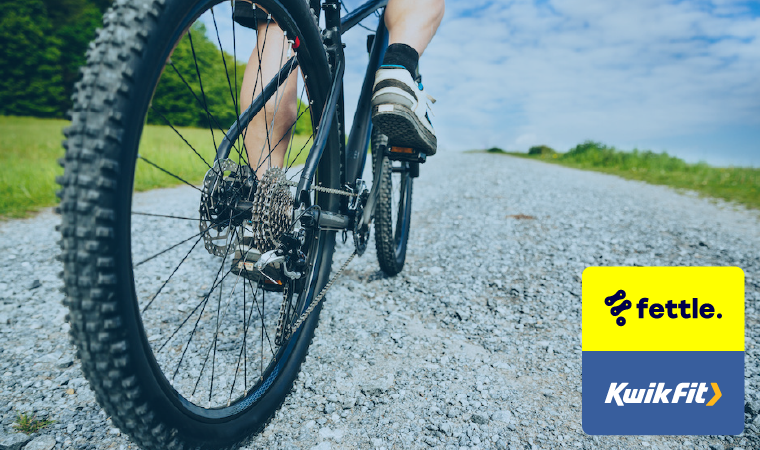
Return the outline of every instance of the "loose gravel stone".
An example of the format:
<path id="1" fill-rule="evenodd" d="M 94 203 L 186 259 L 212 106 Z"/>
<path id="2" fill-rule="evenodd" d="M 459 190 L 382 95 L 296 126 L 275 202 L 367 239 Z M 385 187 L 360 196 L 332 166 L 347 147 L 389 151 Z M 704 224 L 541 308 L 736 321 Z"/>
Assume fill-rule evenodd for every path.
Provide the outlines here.
<path id="1" fill-rule="evenodd" d="M 760 383 L 758 305 L 760 298 L 760 214 L 662 187 L 505 156 L 440 152 L 424 165 L 415 184 L 411 233 L 405 271 L 390 279 L 379 272 L 372 244 L 363 257 L 355 259 L 328 295 L 316 334 L 293 390 L 274 420 L 246 449 L 458 448 L 505 449 L 546 448 L 716 448 L 759 448 Z M 746 275 L 746 429 L 740 436 L 587 436 L 581 428 L 581 273 L 590 265 L 649 265 L 740 266 Z M 134 449 L 127 435 L 118 432 L 96 402 L 68 340 L 58 278 L 56 216 L 45 211 L 30 219 L 0 223 L 0 338 L 0 428 L 9 432 L 18 411 L 30 412 L 55 422 L 40 432 L 57 449 Z M 185 187 L 136 194 L 141 207 L 163 213 L 165 206 L 188 204 L 197 192 Z M 169 293 L 178 299 L 175 304 L 163 303 L 175 312 L 207 290 L 195 285 L 185 293 L 179 286 Z M 333 266 L 337 267 L 352 253 L 351 245 L 338 243 Z M 149 234 L 171 235 L 175 230 L 154 228 L 141 235 L 143 246 L 155 245 Z M 29 442 L 25 434 L 0 433 L 0 450 L 10 436 Z"/>
<path id="2" fill-rule="evenodd" d="M 22 433 L 5 433 L 0 430 L 0 450 L 20 450 L 25 444 L 31 440 L 30 437 Z"/>
<path id="3" fill-rule="evenodd" d="M 55 438 L 51 436 L 39 436 L 27 444 L 24 448 L 24 450 L 51 450 L 55 447 L 57 443 Z"/>

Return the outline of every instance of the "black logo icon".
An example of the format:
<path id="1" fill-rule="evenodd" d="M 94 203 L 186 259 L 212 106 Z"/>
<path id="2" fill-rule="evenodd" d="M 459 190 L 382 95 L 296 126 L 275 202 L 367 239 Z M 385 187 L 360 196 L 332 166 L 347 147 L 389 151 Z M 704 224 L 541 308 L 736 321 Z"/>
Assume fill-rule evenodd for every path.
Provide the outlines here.
<path id="1" fill-rule="evenodd" d="M 625 299 L 626 294 L 624 290 L 619 290 L 613 295 L 605 298 L 605 304 L 611 307 L 610 311 L 612 316 L 619 316 L 622 312 L 631 308 L 632 304 L 630 300 Z M 616 325 L 623 327 L 626 323 L 626 319 L 623 317 L 618 317 L 616 320 Z M 617 301 L 623 299 L 625 300 L 617 306 L 613 306 Z"/>

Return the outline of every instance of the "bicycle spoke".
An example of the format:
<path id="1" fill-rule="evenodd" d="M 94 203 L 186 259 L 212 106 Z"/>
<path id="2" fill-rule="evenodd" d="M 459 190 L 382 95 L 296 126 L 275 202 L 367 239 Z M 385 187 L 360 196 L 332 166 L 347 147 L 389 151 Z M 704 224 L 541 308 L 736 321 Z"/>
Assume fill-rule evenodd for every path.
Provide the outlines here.
<path id="1" fill-rule="evenodd" d="M 224 53 L 213 7 L 210 10 L 212 19 L 214 26 L 220 53 L 231 98 L 235 112 L 235 115 L 239 117 L 237 98 L 233 91 L 232 84 L 230 80 L 229 73 Z M 235 68 L 235 75 L 236 77 L 237 60 L 233 58 L 233 64 Z M 234 147 L 240 156 L 242 156 L 239 147 Z M 233 30 L 233 46 L 234 44 L 234 28 Z M 234 27 L 234 19 L 232 22 Z M 237 79 L 236 84 L 237 86 Z"/>
<path id="2" fill-rule="evenodd" d="M 246 347 L 246 343 L 247 331 L 249 324 L 246 320 L 246 284 L 244 281 L 243 286 L 243 343 L 240 349 L 236 362 L 236 366 L 234 374 L 233 382 L 231 386 L 230 391 L 228 398 L 227 406 L 230 405 L 240 367 L 241 359 L 245 351 Z M 243 388 L 247 387 L 247 373 L 244 377 L 244 381 Z"/>
<path id="3" fill-rule="evenodd" d="M 138 263 L 133 265 L 133 269 L 169 251 L 190 240 L 203 234 L 203 231 L 196 234 L 187 238 L 182 241 L 167 248 L 143 260 Z"/>
<path id="4" fill-rule="evenodd" d="M 296 119 L 285 132 L 275 145 L 274 148 L 276 148 L 286 137 L 291 136 L 290 146 L 292 144 L 294 135 L 294 129 L 296 126 L 298 121 L 308 109 L 304 109 L 297 117 Z M 257 167 L 256 170 L 258 170 L 267 160 L 271 159 L 271 150 L 269 154 Z M 285 162 L 290 155 L 290 148 L 286 151 Z M 287 168 L 283 171 L 287 174 Z M 287 80 L 286 83 L 287 86 Z"/>
<path id="5" fill-rule="evenodd" d="M 240 108 L 238 93 L 239 93 L 238 84 L 237 69 L 238 65 L 237 61 L 236 42 L 236 34 L 235 21 L 233 18 L 232 23 L 233 45 L 234 76 L 235 83 L 234 94 L 234 102 L 236 110 L 235 113 L 239 120 L 239 118 L 242 112 Z M 238 149 L 239 158 L 238 159 L 238 164 L 241 164 L 243 162 L 247 163 L 246 159 L 242 158 L 242 153 L 246 153 L 247 157 L 247 151 L 244 140 L 240 140 L 243 152 Z M 231 10 L 230 10 L 232 15 L 232 8 Z"/>
<path id="6" fill-rule="evenodd" d="M 301 105 L 305 102 L 300 101 L 298 105 L 298 113 L 295 122 L 291 127 L 292 134 L 292 138 L 290 140 L 284 161 L 284 165 L 288 164 L 295 139 L 293 139 L 297 130 L 297 124 L 300 119 L 305 113 L 311 109 L 307 101 L 305 109 L 302 111 L 300 111 Z M 306 85 L 304 81 L 301 93 L 298 97 L 299 100 L 304 96 Z M 287 167 L 284 171 L 285 174 L 287 174 L 288 169 Z M 280 139 L 284 139 L 285 135 Z"/>
<path id="7" fill-rule="evenodd" d="M 180 132 L 176 129 L 165 115 L 161 112 L 151 105 L 151 110 L 157 113 L 166 123 L 190 148 L 204 163 L 210 170 L 212 167 L 200 153 L 190 144 Z"/>
<path id="8" fill-rule="evenodd" d="M 262 329 L 269 346 L 272 356 L 276 355 L 272 346 L 272 343 L 264 325 L 264 291 L 262 288 L 262 304 L 260 308 L 259 306 L 254 293 L 254 300 L 256 304 L 257 310 L 262 321 Z M 248 279 L 249 286 L 253 289 L 252 282 Z"/>
<path id="9" fill-rule="evenodd" d="M 285 95 L 286 88 L 291 77 L 290 72 L 285 81 L 285 85 L 282 89 L 282 93 L 278 102 L 277 93 L 276 91 L 274 97 L 275 104 L 274 111 L 270 126 L 266 116 L 266 108 L 264 108 L 266 129 L 266 138 L 264 146 L 262 148 L 257 165 L 257 169 L 262 166 L 261 158 L 264 153 L 264 148 L 268 147 L 269 152 L 266 159 L 271 160 L 271 155 L 274 149 L 271 145 L 271 134 L 274 130 L 274 124 L 280 104 Z M 280 54 L 279 67 L 283 67 L 283 56 L 281 51 Z M 278 91 L 281 84 L 279 76 L 281 72 L 278 72 Z M 287 40 L 286 38 L 283 45 L 287 45 Z M 295 58 L 291 61 L 295 62 Z"/>
<path id="10" fill-rule="evenodd" d="M 262 55 L 266 47 L 269 25 L 270 25 L 270 21 L 269 17 L 264 31 L 264 36 L 261 49 L 260 50 L 258 45 L 259 31 L 258 19 L 256 15 L 254 15 L 254 25 L 257 33 L 256 42 L 257 59 L 259 62 L 253 89 L 251 96 L 251 104 L 254 103 L 256 96 L 256 90 L 261 79 L 262 93 L 264 88 L 263 74 L 261 68 Z M 245 141 L 250 124 L 242 131 L 242 139 L 245 147 Z M 265 122 L 266 125 L 266 109 L 264 106 Z"/>
<path id="11" fill-rule="evenodd" d="M 141 159 L 150 165 L 154 167 L 172 177 L 200 192 L 203 192 L 199 188 L 182 178 L 157 165 L 141 155 L 138 154 L 138 158 Z"/>
<path id="12" fill-rule="evenodd" d="M 197 95 L 188 82 L 175 66 L 173 61 L 170 60 L 168 64 L 169 64 L 177 75 L 193 96 L 198 104 L 202 107 L 204 106 L 201 100 Z M 219 130 L 223 134 L 227 133 L 218 120 L 211 112 L 211 118 Z"/>
<path id="13" fill-rule="evenodd" d="M 187 36 L 188 36 L 191 49 L 194 61 L 197 76 L 198 76 L 199 87 L 201 91 L 201 96 L 203 100 L 203 106 L 207 115 L 207 119 L 209 122 L 209 129 L 211 133 L 212 139 L 214 145 L 214 149 L 217 151 L 218 147 L 216 143 L 215 136 L 211 122 L 211 114 L 209 110 L 206 95 L 203 86 L 202 79 L 192 38 L 191 30 L 188 29 Z"/>
<path id="14" fill-rule="evenodd" d="M 307 140 L 299 151 L 295 158 L 293 159 L 291 163 L 287 166 L 286 171 L 290 169 L 294 163 L 302 153 L 312 139 L 313 137 L 313 133 Z M 291 178 L 292 180 L 295 175 Z M 296 173 L 297 175 L 300 171 Z"/>
<path id="15" fill-rule="evenodd" d="M 213 284 L 211 288 L 204 298 L 190 313 L 165 343 L 160 347 L 159 352 L 184 325 L 199 307 L 202 303 L 204 305 L 200 313 L 193 330 L 189 338 L 181 359 L 178 364 L 174 376 L 175 376 L 180 367 L 185 354 L 194 335 L 201 318 L 204 310 L 210 296 L 215 291 L 216 287 L 221 285 L 228 275 L 233 271 L 231 267 L 218 282 Z M 226 263 L 226 259 L 229 254 L 230 247 L 228 246 L 219 269 L 216 274 L 215 279 L 218 279 Z M 232 237 L 234 240 L 234 232 Z"/>
<path id="16" fill-rule="evenodd" d="M 158 214 L 139 212 L 134 212 L 134 211 L 130 214 L 135 215 L 140 215 L 145 216 L 158 217 L 176 219 L 182 220 L 199 221 L 199 218 L 194 218 L 177 216 L 169 215 Z"/>
<path id="17" fill-rule="evenodd" d="M 156 353 L 160 353 L 166 345 L 176 334 L 192 316 L 198 309 L 202 304 L 207 303 L 208 299 L 210 295 L 221 282 L 233 271 L 231 267 L 222 277 L 222 278 L 213 285 L 211 291 L 205 295 L 203 300 L 191 311 L 177 328 L 167 340 L 161 345 Z M 198 321 L 199 321 L 206 306 L 204 306 L 199 316 Z M 192 340 L 192 335 L 195 331 L 195 328 L 191 334 L 191 338 Z M 221 266 L 220 270 L 217 274 L 221 273 Z M 180 360 L 179 366 L 182 361 Z M 197 328 L 197 321 L 196 326 Z"/>
<path id="18" fill-rule="evenodd" d="M 142 311 L 143 315 L 153 303 L 164 288 L 169 282 L 174 275 L 180 267 L 186 260 L 200 241 L 202 240 L 202 237 L 197 240 L 175 268 L 166 280 L 152 297 L 149 302 Z"/>

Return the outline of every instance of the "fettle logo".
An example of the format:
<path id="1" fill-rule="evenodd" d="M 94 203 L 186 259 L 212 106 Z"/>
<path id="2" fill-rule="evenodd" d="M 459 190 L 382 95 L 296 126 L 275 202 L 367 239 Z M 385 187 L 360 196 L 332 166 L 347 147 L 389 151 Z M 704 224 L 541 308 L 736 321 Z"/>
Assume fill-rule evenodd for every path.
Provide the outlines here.
<path id="1" fill-rule="evenodd" d="M 619 290 L 611 296 L 605 297 L 605 305 L 612 307 L 610 310 L 612 316 L 619 316 L 622 312 L 631 308 L 632 304 L 630 300 L 624 300 L 621 304 L 617 306 L 613 306 L 617 301 L 625 298 L 626 294 L 624 290 Z M 616 319 L 617 325 L 623 327 L 626 323 L 626 319 L 621 316 Z"/>
<path id="2" fill-rule="evenodd" d="M 691 302 L 684 300 L 677 302 L 670 300 L 664 303 L 650 303 L 649 297 L 643 297 L 637 302 L 636 307 L 638 311 L 637 319 L 645 319 L 647 315 L 649 318 L 656 319 L 664 318 L 666 316 L 670 319 L 696 319 L 700 318 L 705 319 L 710 319 L 714 317 L 718 319 L 723 319 L 723 313 L 716 313 L 715 307 L 709 302 L 700 303 L 699 298 L 692 298 Z M 631 309 L 633 305 L 631 301 L 625 298 L 627 293 L 621 289 L 614 294 L 605 298 L 605 305 L 609 307 L 611 315 L 617 317 L 616 324 L 621 327 L 627 323 L 626 319 L 619 315 L 624 311 Z M 614 306 L 618 300 L 623 300 L 619 305 Z"/>
<path id="3" fill-rule="evenodd" d="M 604 403 L 610 403 L 614 401 L 618 406 L 624 406 L 624 404 L 638 404 L 642 403 L 647 404 L 651 403 L 676 404 L 685 396 L 685 403 L 705 404 L 706 399 L 702 396 L 710 390 L 707 383 L 686 382 L 680 383 L 674 389 L 665 389 L 666 383 L 649 383 L 649 389 L 625 389 L 630 383 L 620 383 L 612 382 L 610 386 Z M 706 406 L 713 406 L 723 396 L 717 383 L 710 383 L 714 393 L 712 398 L 706 404 Z M 672 391 L 672 396 L 668 399 Z"/>

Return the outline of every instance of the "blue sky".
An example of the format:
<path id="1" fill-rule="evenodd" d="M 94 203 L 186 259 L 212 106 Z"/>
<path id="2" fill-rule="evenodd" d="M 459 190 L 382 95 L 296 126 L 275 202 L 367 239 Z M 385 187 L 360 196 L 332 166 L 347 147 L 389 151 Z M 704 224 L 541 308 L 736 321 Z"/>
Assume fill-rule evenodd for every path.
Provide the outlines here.
<path id="1" fill-rule="evenodd" d="M 545 144 L 563 152 L 588 138 L 624 149 L 638 148 L 669 152 L 692 162 L 703 160 L 716 165 L 760 165 L 760 1 L 703 0 L 683 1 L 642 0 L 632 1 L 596 0 L 449 0 L 441 28 L 422 58 L 420 68 L 427 91 L 436 98 L 434 123 L 442 152 L 496 146 L 509 150 L 526 151 L 531 145 Z M 351 118 L 367 58 L 365 48 L 366 30 L 358 28 L 345 34 L 349 62 L 345 80 L 347 112 Z M 346 0 L 349 10 L 363 1 Z M 364 22 L 371 27 L 378 19 L 370 18 Z"/>

